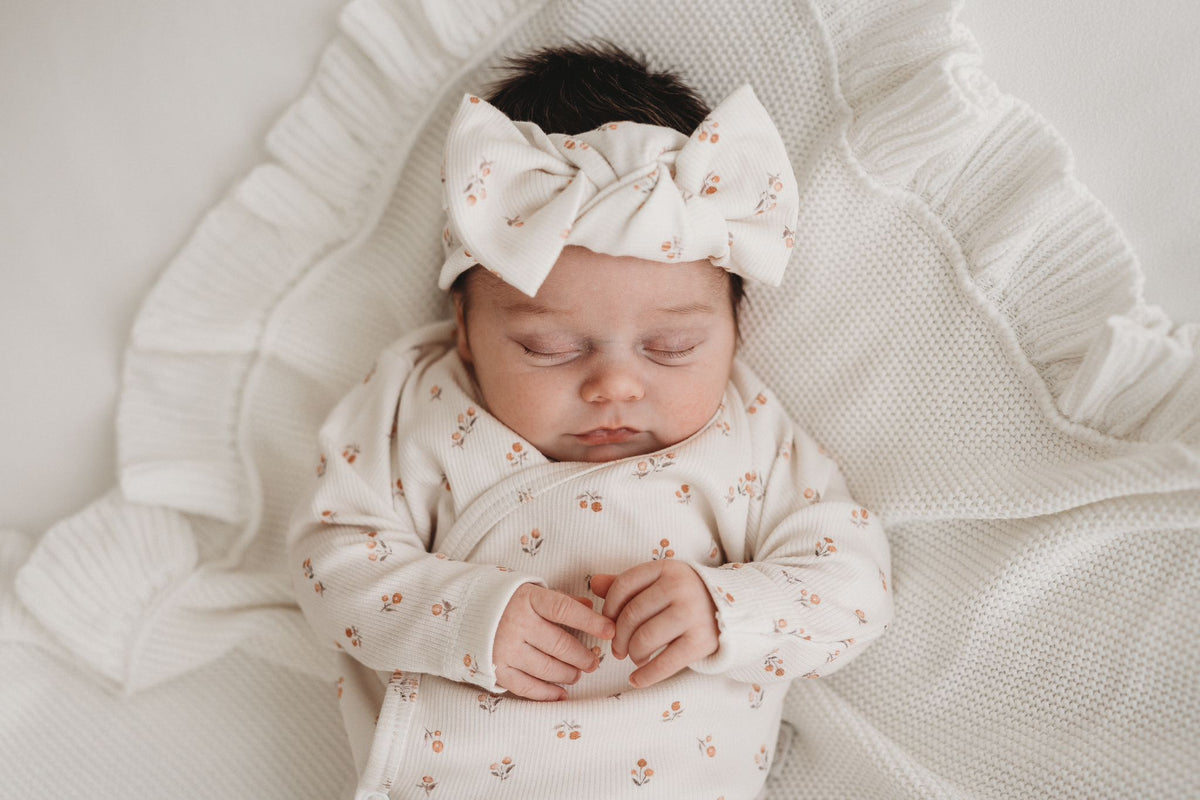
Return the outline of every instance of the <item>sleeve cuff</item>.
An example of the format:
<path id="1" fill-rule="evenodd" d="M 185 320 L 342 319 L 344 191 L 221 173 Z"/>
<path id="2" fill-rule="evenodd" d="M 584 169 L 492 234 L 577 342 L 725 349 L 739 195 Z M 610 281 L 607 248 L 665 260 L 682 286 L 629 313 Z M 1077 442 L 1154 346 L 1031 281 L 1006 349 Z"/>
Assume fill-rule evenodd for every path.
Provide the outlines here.
<path id="1" fill-rule="evenodd" d="M 457 646 L 449 649 L 446 653 L 442 674 L 450 678 L 473 684 L 493 693 L 507 691 L 496 684 L 493 648 L 499 621 L 514 593 L 522 584 L 529 583 L 545 586 L 545 582 L 533 576 L 514 572 L 500 567 L 484 569 L 472 586 L 456 642 Z"/>

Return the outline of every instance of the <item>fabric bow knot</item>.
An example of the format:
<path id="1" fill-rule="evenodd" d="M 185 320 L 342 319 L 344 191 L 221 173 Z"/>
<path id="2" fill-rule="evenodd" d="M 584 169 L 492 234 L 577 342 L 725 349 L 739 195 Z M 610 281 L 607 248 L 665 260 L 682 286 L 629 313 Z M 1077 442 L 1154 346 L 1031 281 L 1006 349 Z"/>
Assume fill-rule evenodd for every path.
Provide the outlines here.
<path id="1" fill-rule="evenodd" d="M 776 286 L 781 282 L 795 239 L 798 189 L 782 138 L 749 85 L 741 87 L 715 108 L 690 136 L 666 127 L 624 121 L 612 122 L 578 135 L 546 134 L 536 124 L 513 120 L 479 97 L 465 96 L 448 130 L 443 173 L 444 204 L 449 218 L 442 237 L 447 253 L 438 284 L 445 290 L 471 266 L 479 263 L 525 294 L 534 296 L 566 245 L 578 245 L 600 253 L 668 263 L 708 259 L 715 266 Z"/>

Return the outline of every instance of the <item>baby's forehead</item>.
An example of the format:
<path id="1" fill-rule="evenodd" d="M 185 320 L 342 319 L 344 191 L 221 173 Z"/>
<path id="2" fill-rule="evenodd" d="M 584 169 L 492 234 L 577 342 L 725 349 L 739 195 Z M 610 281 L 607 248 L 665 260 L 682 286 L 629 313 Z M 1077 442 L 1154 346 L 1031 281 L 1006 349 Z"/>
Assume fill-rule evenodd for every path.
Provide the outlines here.
<path id="1" fill-rule="evenodd" d="M 533 297 L 528 296 L 485 269 L 478 269 L 469 284 L 472 303 L 483 300 L 510 313 L 538 316 L 559 313 L 594 311 L 597 304 L 611 307 L 614 313 L 636 309 L 678 315 L 717 312 L 730 305 L 732 274 L 705 261 L 667 264 L 626 257 L 602 256 L 580 248 L 570 248 L 580 253 L 564 253 Z"/>

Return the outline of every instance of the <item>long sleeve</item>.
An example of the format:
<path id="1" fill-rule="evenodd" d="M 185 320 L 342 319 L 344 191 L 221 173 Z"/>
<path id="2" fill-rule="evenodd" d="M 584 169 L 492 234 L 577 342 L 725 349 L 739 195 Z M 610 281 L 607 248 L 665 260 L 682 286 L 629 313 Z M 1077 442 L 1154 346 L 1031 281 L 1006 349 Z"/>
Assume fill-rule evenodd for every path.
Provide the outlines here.
<path id="1" fill-rule="evenodd" d="M 288 558 L 301 608 L 319 636 L 374 670 L 430 673 L 500 692 L 493 675 L 492 646 L 499 618 L 517 586 L 541 580 L 500 567 L 455 561 L 429 551 L 439 514 L 451 513 L 435 499 L 447 491 L 436 461 L 402 460 L 411 474 L 397 475 L 397 448 L 404 446 L 405 405 L 416 405 L 416 376 L 440 353 L 409 344 L 406 338 L 384 352 L 370 375 L 338 404 L 318 434 L 321 453 L 312 488 L 293 516 L 289 532 Z"/>
<path id="2" fill-rule="evenodd" d="M 887 539 L 876 517 L 852 499 L 835 462 L 823 455 L 814 441 L 779 411 L 777 400 L 764 391 L 750 401 L 752 430 L 758 452 L 770 457 L 755 459 L 762 465 L 745 472 L 730 496 L 747 495 L 750 509 L 744 561 L 715 567 L 695 565 L 717 604 L 720 642 L 718 651 L 692 668 L 703 673 L 723 673 L 738 680 L 759 683 L 825 675 L 840 667 L 885 630 L 893 614 L 889 585 L 890 557 Z"/>

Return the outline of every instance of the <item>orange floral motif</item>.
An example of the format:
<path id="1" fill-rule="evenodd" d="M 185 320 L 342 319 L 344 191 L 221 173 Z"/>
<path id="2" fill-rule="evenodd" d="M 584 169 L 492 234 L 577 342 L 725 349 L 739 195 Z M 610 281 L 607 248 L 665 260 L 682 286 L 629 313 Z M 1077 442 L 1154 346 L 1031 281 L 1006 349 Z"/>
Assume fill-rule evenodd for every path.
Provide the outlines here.
<path id="1" fill-rule="evenodd" d="M 540 530 L 535 528 L 528 534 L 523 534 L 520 538 L 521 547 L 522 551 L 531 556 L 535 556 L 538 552 L 545 540 L 542 537 Z"/>
<path id="2" fill-rule="evenodd" d="M 403 498 L 405 495 L 402 479 L 397 479 L 394 484 L 393 493 L 394 498 Z"/>
<path id="3" fill-rule="evenodd" d="M 431 748 L 434 753 L 441 753 L 444 749 L 444 743 L 442 740 L 442 731 L 434 731 L 425 728 L 424 740 L 431 743 Z"/>
<path id="4" fill-rule="evenodd" d="M 524 226 L 525 222 L 521 219 L 520 215 L 517 215 L 513 217 L 506 217 L 506 222 L 509 227 L 520 228 Z"/>
<path id="5" fill-rule="evenodd" d="M 860 609 L 856 609 L 854 612 L 860 624 L 867 624 L 867 620 L 866 615 L 864 611 Z"/>
<path id="6" fill-rule="evenodd" d="M 554 726 L 556 733 L 556 738 L 572 741 L 576 741 L 580 739 L 582 734 L 581 726 L 574 721 L 569 721 L 565 720 Z"/>
<path id="7" fill-rule="evenodd" d="M 777 451 L 777 457 L 786 461 L 791 459 L 792 451 L 790 443 L 783 443 Z"/>
<path id="8" fill-rule="evenodd" d="M 322 524 L 335 524 L 337 517 L 336 511 L 330 510 L 322 510 L 320 521 L 321 519 Z"/>
<path id="9" fill-rule="evenodd" d="M 817 541 L 815 548 L 815 555 L 818 557 L 825 557 L 837 552 L 837 548 L 834 543 L 833 539 L 829 537 L 825 537 Z"/>
<path id="10" fill-rule="evenodd" d="M 760 771 L 768 771 L 770 763 L 770 757 L 765 744 L 760 746 L 759 752 L 755 756 L 755 763 Z"/>
<path id="11" fill-rule="evenodd" d="M 711 735 L 708 735 L 703 738 L 698 738 L 697 740 L 701 754 L 709 758 L 714 758 L 716 754 L 716 749 Z"/>
<path id="12" fill-rule="evenodd" d="M 343 676 L 339 676 L 336 686 L 337 694 L 337 698 L 340 700 L 343 696 L 344 684 L 344 680 L 345 680 Z"/>
<path id="13" fill-rule="evenodd" d="M 430 401 L 440 400 L 442 395 L 442 388 L 438 385 L 434 385 L 430 387 Z"/>
<path id="14" fill-rule="evenodd" d="M 725 591 L 718 585 L 716 589 L 719 598 L 724 602 L 731 604 L 735 602 L 734 596 L 730 593 Z"/>
<path id="15" fill-rule="evenodd" d="M 669 709 L 662 712 L 662 722 L 670 722 L 680 717 L 683 713 L 683 709 L 680 701 L 677 700 L 672 702 Z"/>
<path id="16" fill-rule="evenodd" d="M 315 573 L 312 566 L 311 558 L 304 560 L 302 567 L 304 575 L 310 580 L 315 580 Z M 316 594 L 323 596 L 325 589 L 322 582 L 316 580 L 313 585 L 314 591 Z"/>
<path id="17" fill-rule="evenodd" d="M 813 504 L 821 502 L 821 496 L 820 492 L 807 486 L 803 491 L 803 497 L 808 503 Z"/>
<path id="18" fill-rule="evenodd" d="M 765 671 L 779 677 L 783 677 L 785 673 L 783 666 L 783 660 L 779 655 L 778 648 L 768 654 L 764 659 L 763 665 Z"/>
<path id="19" fill-rule="evenodd" d="M 794 247 L 795 243 L 795 232 L 790 227 L 784 226 L 782 237 L 786 248 L 790 249 Z"/>
<path id="20" fill-rule="evenodd" d="M 603 650 L 599 645 L 595 645 L 590 648 L 590 650 L 597 659 L 598 664 L 603 662 L 605 657 Z"/>
<path id="21" fill-rule="evenodd" d="M 361 646 L 361 638 L 356 626 L 350 626 L 345 629 L 345 636 L 349 639 L 352 646 L 357 647 Z"/>
<path id="22" fill-rule="evenodd" d="M 371 531 L 366 534 L 368 538 L 366 545 L 368 552 L 368 560 L 382 562 L 390 555 L 392 551 L 390 545 L 378 536 L 378 531 Z"/>
<path id="23" fill-rule="evenodd" d="M 489 693 L 480 693 L 477 697 L 479 707 L 489 713 L 494 713 L 500 703 L 504 698 L 501 696 Z"/>
<path id="24" fill-rule="evenodd" d="M 327 460 L 326 455 L 322 454 L 316 471 L 317 477 L 322 477 L 325 475 L 327 468 Z"/>
<path id="25" fill-rule="evenodd" d="M 467 195 L 466 202 L 468 206 L 473 206 L 486 198 L 486 190 L 485 183 L 486 179 L 491 173 L 492 163 L 486 159 L 481 162 L 474 175 L 462 192 Z"/>
<path id="26" fill-rule="evenodd" d="M 395 670 L 393 673 L 389 682 L 389 689 L 398 694 L 403 702 L 412 702 L 416 700 L 419 686 L 419 679 L 411 675 L 407 675 L 401 670 Z"/>
<path id="27" fill-rule="evenodd" d="M 761 194 L 753 213 L 759 215 L 774 209 L 777 205 L 778 195 L 783 189 L 783 184 L 780 179 L 780 175 L 768 175 L 767 187 Z"/>
<path id="28" fill-rule="evenodd" d="M 586 509 L 590 508 L 593 512 L 599 512 L 603 510 L 602 501 L 603 497 L 593 491 L 586 491 L 576 497 L 580 509 Z"/>
<path id="29" fill-rule="evenodd" d="M 341 455 L 349 464 L 354 464 L 360 452 L 360 447 L 356 444 L 350 444 L 345 446 Z"/>
<path id="30" fill-rule="evenodd" d="M 721 179 L 717 173 L 709 172 L 704 179 L 701 189 L 701 195 L 711 195 L 717 193 L 718 189 L 718 185 Z"/>
<path id="31" fill-rule="evenodd" d="M 869 523 L 869 511 L 864 508 L 851 511 L 851 523 L 859 527 L 866 527 Z"/>
<path id="32" fill-rule="evenodd" d="M 642 758 L 637 760 L 636 768 L 632 769 L 631 772 L 633 783 L 638 786 L 644 785 L 653 777 L 654 773 L 653 769 L 647 766 L 648 763 L 646 759 Z"/>
<path id="33" fill-rule="evenodd" d="M 469 677 L 475 677 L 478 672 L 478 664 L 475 658 L 472 654 L 464 654 L 462 661 Z"/>
<path id="34" fill-rule="evenodd" d="M 807 589 L 802 589 L 799 596 L 794 600 L 803 607 L 809 608 L 820 604 L 821 600 L 820 596 L 814 593 L 810 594 Z"/>
<path id="35" fill-rule="evenodd" d="M 506 460 L 513 466 L 517 466 L 523 463 L 527 455 L 523 443 L 516 442 L 511 445 L 511 451 L 506 454 Z"/>
<path id="36" fill-rule="evenodd" d="M 466 437 L 471 433 L 478 418 L 476 409 L 473 406 L 468 408 L 465 412 L 457 415 L 457 430 L 452 433 L 451 437 L 454 447 L 463 447 Z"/>
<path id="37" fill-rule="evenodd" d="M 752 684 L 751 690 L 749 693 L 749 702 L 750 708 L 755 709 L 760 708 L 765 698 L 765 693 L 762 687 L 758 684 Z"/>
<path id="38" fill-rule="evenodd" d="M 669 559 L 675 557 L 675 551 L 670 548 L 670 540 L 665 538 L 660 540 L 659 547 L 652 549 L 652 560 Z"/>
<path id="39" fill-rule="evenodd" d="M 397 606 L 402 602 L 402 594 L 399 592 L 395 592 L 390 595 L 386 594 L 382 595 L 382 604 L 381 612 L 395 611 Z"/>
<path id="40" fill-rule="evenodd" d="M 760 406 L 765 406 L 767 402 L 767 398 L 763 393 L 759 393 L 748 405 L 746 410 L 748 414 L 755 414 Z"/>
<path id="41" fill-rule="evenodd" d="M 881 582 L 882 587 L 885 592 L 888 590 L 888 583 L 887 578 L 885 574 L 882 569 L 879 569 L 879 578 Z"/>
<path id="42" fill-rule="evenodd" d="M 807 641 L 811 641 L 811 636 L 806 633 L 805 629 L 801 628 L 795 628 L 789 629 L 787 620 L 783 618 L 779 618 L 774 621 L 775 632 L 793 636 Z"/>
<path id="43" fill-rule="evenodd" d="M 434 617 L 440 617 L 444 619 L 448 619 L 449 615 L 457 608 L 448 601 L 444 599 L 439 603 L 432 604 L 431 613 Z"/>
<path id="44" fill-rule="evenodd" d="M 500 762 L 491 764 L 490 767 L 491 774 L 502 781 L 507 779 L 515 766 L 511 757 L 505 756 Z"/>
<path id="45" fill-rule="evenodd" d="M 725 499 L 727 504 L 731 504 L 740 496 L 744 496 L 753 499 L 761 500 L 763 494 L 761 480 L 756 472 L 748 472 L 738 479 L 737 487 L 730 486 Z"/>
<path id="46" fill-rule="evenodd" d="M 642 478 L 662 471 L 669 467 L 674 465 L 677 455 L 673 451 L 669 453 L 649 456 L 644 459 L 638 461 L 635 465 L 633 473 L 635 477 Z"/>
<path id="47" fill-rule="evenodd" d="M 682 251 L 680 237 L 672 237 L 671 239 L 663 242 L 661 246 L 662 252 L 666 253 L 666 257 L 668 261 L 672 261 L 676 259 L 680 256 Z"/>
<path id="48" fill-rule="evenodd" d="M 688 484 L 682 484 L 679 489 L 674 492 L 680 504 L 690 504 L 693 498 L 690 485 Z"/>
<path id="49" fill-rule="evenodd" d="M 715 145 L 719 140 L 719 134 L 716 129 L 720 126 L 718 122 L 710 118 L 706 118 L 701 122 L 697 136 L 698 140 L 702 142 L 707 141 Z"/>
<path id="50" fill-rule="evenodd" d="M 435 789 L 437 785 L 433 777 L 427 775 L 422 778 L 420 783 L 416 784 L 417 788 L 423 788 L 425 791 L 427 796 Z"/>
<path id="51" fill-rule="evenodd" d="M 525 504 L 533 501 L 535 496 L 530 488 L 523 490 L 519 490 L 517 494 L 518 503 Z"/>

